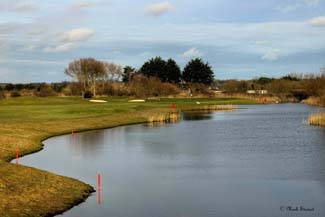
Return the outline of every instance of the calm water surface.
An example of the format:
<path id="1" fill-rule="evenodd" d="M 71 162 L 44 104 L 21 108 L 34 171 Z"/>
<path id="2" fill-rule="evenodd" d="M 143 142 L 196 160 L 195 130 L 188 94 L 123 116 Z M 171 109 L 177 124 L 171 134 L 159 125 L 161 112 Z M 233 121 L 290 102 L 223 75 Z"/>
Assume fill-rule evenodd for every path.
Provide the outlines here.
<path id="1" fill-rule="evenodd" d="M 290 216 L 307 217 L 312 216 L 325 217 L 325 128 L 310 127 L 306 122 L 309 114 L 321 109 L 299 104 L 284 104 L 280 105 L 253 106 L 244 106 L 233 112 L 222 112 L 207 114 L 192 114 L 184 115 L 183 120 L 176 124 L 152 127 L 144 125 L 129 126 L 77 134 L 72 139 L 71 135 L 56 137 L 45 141 L 45 149 L 38 153 L 22 158 L 20 163 L 79 179 L 96 187 L 97 183 L 97 172 L 102 174 L 101 206 L 97 206 L 97 192 L 85 202 L 62 215 L 68 217 L 242 217 L 275 217 Z M 313 209 L 313 211 L 301 210 L 301 206 L 305 209 Z"/>

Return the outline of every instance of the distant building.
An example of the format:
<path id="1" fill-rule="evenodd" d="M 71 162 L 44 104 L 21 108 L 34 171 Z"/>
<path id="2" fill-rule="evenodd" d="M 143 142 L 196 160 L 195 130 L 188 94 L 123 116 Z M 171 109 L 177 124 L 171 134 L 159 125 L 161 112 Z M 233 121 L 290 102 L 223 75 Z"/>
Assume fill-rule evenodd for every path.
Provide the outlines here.
<path id="1" fill-rule="evenodd" d="M 268 91 L 266 90 L 257 90 L 257 93 L 261 95 L 269 94 L 268 93 Z"/>
<path id="2" fill-rule="evenodd" d="M 247 90 L 247 94 L 256 94 L 256 91 L 254 90 Z"/>
<path id="3" fill-rule="evenodd" d="M 213 90 L 212 92 L 217 95 L 219 95 L 223 93 L 224 93 L 224 91 L 218 90 Z"/>
<path id="4" fill-rule="evenodd" d="M 268 91 L 266 90 L 247 90 L 247 94 L 255 94 L 264 95 L 268 94 Z"/>
<path id="5" fill-rule="evenodd" d="M 213 93 L 217 95 L 219 95 L 223 93 L 224 91 L 221 90 L 217 87 L 209 87 L 209 90 Z"/>

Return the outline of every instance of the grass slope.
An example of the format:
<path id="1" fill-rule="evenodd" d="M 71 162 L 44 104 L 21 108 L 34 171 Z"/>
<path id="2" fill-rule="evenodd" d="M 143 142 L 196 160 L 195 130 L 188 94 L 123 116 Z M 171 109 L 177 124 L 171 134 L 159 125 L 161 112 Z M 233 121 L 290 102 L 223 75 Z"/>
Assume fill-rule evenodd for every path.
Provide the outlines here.
<path id="1" fill-rule="evenodd" d="M 129 103 L 127 98 L 103 98 L 109 103 L 101 104 L 95 104 L 83 99 L 70 97 L 68 98 L 43 98 L 23 97 L 0 100 L 0 216 L 5 217 L 27 217 L 52 216 L 68 209 L 86 199 L 93 190 L 91 186 L 74 179 L 61 176 L 33 168 L 7 163 L 14 158 L 17 147 L 20 151 L 20 155 L 24 155 L 38 151 L 42 149 L 42 141 L 47 138 L 58 135 L 70 133 L 73 127 L 76 131 L 85 131 L 85 130 L 106 128 L 129 124 L 146 122 L 151 115 L 170 111 L 171 103 L 175 103 L 177 109 L 183 110 L 199 108 L 201 106 L 212 104 L 252 104 L 257 102 L 249 100 L 224 98 L 212 99 L 172 99 L 150 100 L 145 103 Z M 195 101 L 200 101 L 202 105 L 197 105 Z"/>

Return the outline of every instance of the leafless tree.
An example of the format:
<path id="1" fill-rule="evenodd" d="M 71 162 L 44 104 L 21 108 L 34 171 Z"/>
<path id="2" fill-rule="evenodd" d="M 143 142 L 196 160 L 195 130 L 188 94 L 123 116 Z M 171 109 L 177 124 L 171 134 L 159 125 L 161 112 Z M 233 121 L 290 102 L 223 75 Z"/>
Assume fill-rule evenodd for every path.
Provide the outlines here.
<path id="1" fill-rule="evenodd" d="M 94 96 L 96 96 L 96 89 L 98 81 L 100 81 L 104 79 L 105 75 L 105 70 L 104 63 L 93 58 L 81 58 L 81 59 L 71 62 L 65 70 L 65 74 L 69 76 L 74 78 L 84 85 L 84 91 L 88 88 L 92 88 Z"/>
<path id="2" fill-rule="evenodd" d="M 324 78 L 325 76 L 325 66 L 321 67 L 320 72 L 321 70 L 321 74 Z"/>
<path id="3" fill-rule="evenodd" d="M 108 81 L 118 81 L 122 78 L 123 72 L 123 70 L 122 66 L 114 63 L 108 62 L 104 62 L 105 74 L 105 80 Z"/>

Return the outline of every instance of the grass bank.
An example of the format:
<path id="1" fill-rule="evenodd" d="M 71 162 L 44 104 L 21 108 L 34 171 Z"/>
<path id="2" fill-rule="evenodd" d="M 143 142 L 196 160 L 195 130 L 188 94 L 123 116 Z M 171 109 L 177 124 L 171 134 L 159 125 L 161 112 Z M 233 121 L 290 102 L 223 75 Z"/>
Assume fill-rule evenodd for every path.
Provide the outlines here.
<path id="1" fill-rule="evenodd" d="M 104 98 L 109 102 L 98 104 L 72 97 L 66 98 L 43 98 L 23 97 L 0 100 L 0 175 L 0 217 L 29 217 L 51 216 L 60 213 L 85 200 L 93 190 L 91 186 L 74 179 L 57 175 L 52 173 L 20 165 L 11 164 L 8 162 L 14 158 L 18 148 L 21 156 L 42 150 L 42 140 L 54 136 L 70 133 L 72 128 L 77 132 L 88 130 L 114 127 L 129 124 L 141 123 L 146 122 L 158 114 L 165 114 L 171 112 L 171 104 L 174 102 L 177 110 L 199 109 L 206 105 L 241 104 L 255 104 L 255 101 L 235 98 L 200 99 L 172 99 L 150 100 L 144 103 L 129 103 L 127 98 Z"/>

